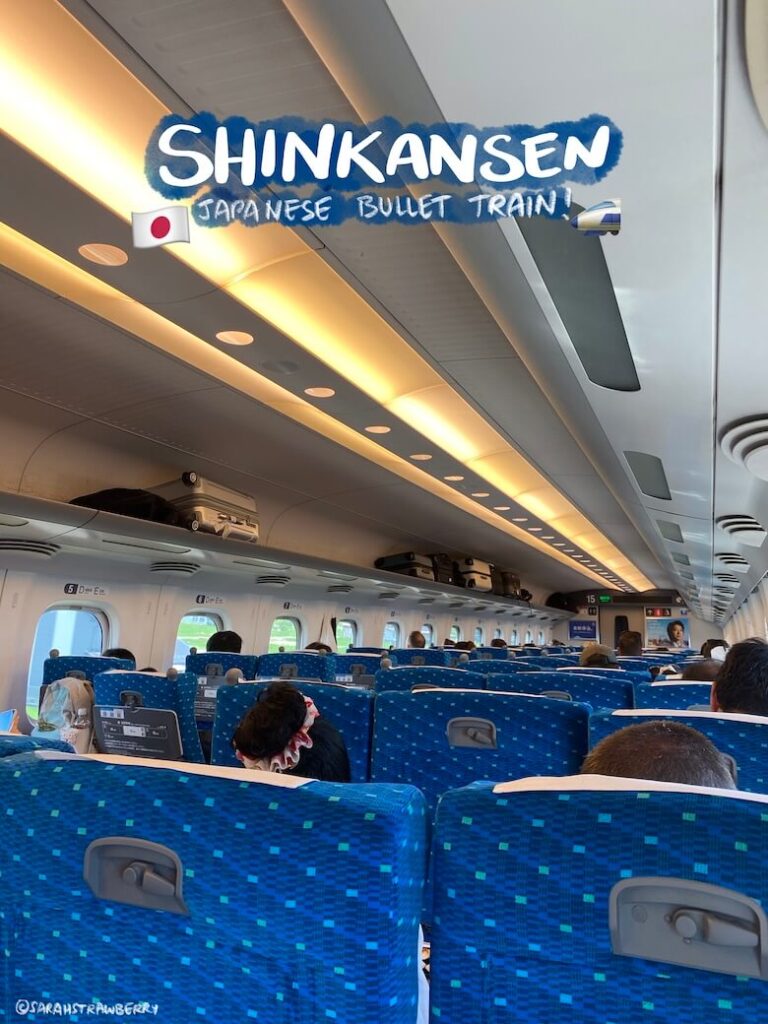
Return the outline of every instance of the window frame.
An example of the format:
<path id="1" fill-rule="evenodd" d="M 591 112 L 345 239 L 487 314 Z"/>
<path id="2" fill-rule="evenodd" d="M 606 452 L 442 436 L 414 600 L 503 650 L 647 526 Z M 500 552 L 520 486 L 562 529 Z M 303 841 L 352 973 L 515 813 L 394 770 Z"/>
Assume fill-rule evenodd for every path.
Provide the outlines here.
<path id="1" fill-rule="evenodd" d="M 392 619 L 385 622 L 382 632 L 381 643 L 382 649 L 390 649 L 399 648 L 400 646 L 402 634 L 402 628 L 399 622 L 393 619 Z M 395 642 L 387 644 L 386 633 L 388 627 L 392 627 L 396 630 Z"/>
<path id="2" fill-rule="evenodd" d="M 513 627 L 510 634 L 510 645 L 514 647 L 519 645 L 519 632 L 517 627 Z"/>
<path id="3" fill-rule="evenodd" d="M 343 623 L 352 627 L 352 640 L 346 646 L 346 648 L 359 646 L 358 642 L 361 634 L 359 623 L 355 620 L 351 619 L 337 619 L 335 635 L 337 650 L 339 649 L 340 643 L 338 635 L 340 627 Z"/>
<path id="4" fill-rule="evenodd" d="M 267 644 L 267 653 L 271 654 L 280 652 L 271 650 L 272 645 L 271 643 L 272 631 L 277 621 L 288 621 L 294 624 L 296 631 L 296 647 L 283 653 L 294 653 L 294 651 L 299 651 L 303 649 L 303 641 L 304 629 L 302 621 L 296 616 L 282 614 L 275 617 L 269 627 L 269 634 Z"/>
<path id="5" fill-rule="evenodd" d="M 456 643 L 461 642 L 462 638 L 462 631 L 460 626 L 457 622 L 451 625 L 449 632 L 449 638 L 452 642 Z"/>
<path id="6" fill-rule="evenodd" d="M 425 638 L 425 647 L 431 647 L 434 643 L 435 634 L 434 627 L 431 623 L 425 622 L 419 629 L 419 630 Z M 426 629 L 428 632 L 424 633 Z"/>
<path id="7" fill-rule="evenodd" d="M 477 625 L 473 631 L 473 640 L 476 646 L 484 646 L 485 638 L 485 631 L 483 625 Z"/>
<path id="8" fill-rule="evenodd" d="M 220 613 L 211 611 L 203 611 L 197 608 L 186 612 L 180 618 L 177 626 L 172 659 L 173 668 L 184 670 L 185 666 L 175 661 L 176 646 L 179 640 L 179 631 L 184 620 L 189 617 L 207 618 L 218 623 L 217 627 L 213 631 L 213 633 L 223 631 L 229 627 Z M 205 653 L 205 650 L 198 647 L 196 653 Z"/>

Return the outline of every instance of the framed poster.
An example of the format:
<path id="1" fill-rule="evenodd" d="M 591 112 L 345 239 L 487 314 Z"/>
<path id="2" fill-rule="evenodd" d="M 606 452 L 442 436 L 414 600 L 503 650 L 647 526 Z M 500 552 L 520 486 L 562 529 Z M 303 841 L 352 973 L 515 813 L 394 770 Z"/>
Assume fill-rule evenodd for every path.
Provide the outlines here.
<path id="1" fill-rule="evenodd" d="M 645 607 L 645 647 L 652 648 L 684 649 L 690 647 L 690 636 L 687 609 L 664 607 Z"/>
<path id="2" fill-rule="evenodd" d="M 571 620 L 568 625 L 569 633 L 569 640 L 576 641 L 597 641 L 598 637 L 598 622 L 596 618 L 592 618 L 588 620 Z"/>

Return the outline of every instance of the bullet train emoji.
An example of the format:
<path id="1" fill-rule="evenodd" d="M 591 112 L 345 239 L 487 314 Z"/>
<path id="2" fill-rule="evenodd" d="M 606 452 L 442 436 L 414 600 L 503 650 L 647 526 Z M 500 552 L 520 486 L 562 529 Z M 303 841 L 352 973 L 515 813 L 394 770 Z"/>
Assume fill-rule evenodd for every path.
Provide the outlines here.
<path id="1" fill-rule="evenodd" d="M 621 228 L 621 199 L 615 199 L 601 202 L 584 210 L 571 219 L 571 226 L 586 236 L 600 236 L 610 234 L 618 234 Z"/>

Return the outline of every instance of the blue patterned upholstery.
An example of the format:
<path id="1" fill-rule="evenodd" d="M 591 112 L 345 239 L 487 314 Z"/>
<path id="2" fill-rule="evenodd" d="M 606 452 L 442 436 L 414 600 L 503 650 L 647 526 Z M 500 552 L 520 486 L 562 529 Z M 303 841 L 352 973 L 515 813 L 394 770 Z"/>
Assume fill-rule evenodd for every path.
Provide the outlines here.
<path id="1" fill-rule="evenodd" d="M 501 780 L 536 774 L 558 774 L 578 770 L 587 749 L 587 708 L 572 703 L 539 698 L 462 690 L 458 691 L 385 692 L 376 697 L 371 780 L 378 782 L 411 782 L 425 794 L 431 813 L 435 808 L 438 797 L 448 789 L 479 779 Z M 450 746 L 447 737 L 448 722 L 459 717 L 474 717 L 492 721 L 497 728 L 497 750 Z"/>
<path id="2" fill-rule="evenodd" d="M 391 651 L 391 656 L 398 666 L 418 665 L 423 666 L 449 666 L 448 655 L 457 653 L 453 651 L 445 651 L 441 649 L 425 648 L 396 648 Z"/>
<path id="3" fill-rule="evenodd" d="M 377 692 L 389 691 L 408 691 L 417 684 L 434 686 L 476 689 L 485 689 L 486 677 L 478 671 L 469 671 L 464 669 L 435 666 L 406 666 L 381 670 L 376 673 L 375 687 Z"/>
<path id="4" fill-rule="evenodd" d="M 578 667 L 579 661 L 578 656 L 566 655 L 548 655 L 544 658 L 534 659 L 518 659 L 521 660 L 530 660 L 545 671 L 549 671 L 559 668 L 573 668 Z"/>
<path id="5" fill-rule="evenodd" d="M 138 691 L 142 695 L 145 707 L 175 711 L 177 716 L 184 760 L 199 763 L 204 760 L 195 718 L 194 705 L 197 687 L 197 675 L 190 672 L 180 673 L 175 680 L 158 674 L 134 672 L 108 672 L 96 676 L 94 680 L 95 704 L 100 705 L 120 705 L 120 693 L 126 690 Z"/>
<path id="6" fill-rule="evenodd" d="M 515 657 L 514 653 L 507 648 L 502 648 L 486 646 L 477 647 L 470 652 L 470 660 L 509 660 Z"/>
<path id="7" fill-rule="evenodd" d="M 535 663 L 521 658 L 515 658 L 514 661 L 505 662 L 503 661 L 486 661 L 482 662 L 482 666 L 473 666 L 473 671 L 480 671 L 486 675 L 491 673 L 496 674 L 524 673 L 541 671 L 542 667 L 540 661 Z"/>
<path id="8" fill-rule="evenodd" d="M 68 743 L 57 738 L 52 734 L 50 738 L 44 736 L 30 736 L 18 734 L 0 736 L 0 759 L 40 749 L 45 750 L 56 750 L 64 752 L 73 752 L 73 747 Z"/>
<path id="9" fill-rule="evenodd" d="M 351 676 L 354 666 L 362 666 L 363 674 L 373 676 L 380 670 L 382 655 L 360 654 L 346 654 L 340 655 L 335 655 L 336 673 L 336 677 Z"/>
<path id="10" fill-rule="evenodd" d="M 594 746 L 603 738 L 624 727 L 653 720 L 673 720 L 689 726 L 704 734 L 723 752 L 734 757 L 738 770 L 738 789 L 750 792 L 768 793 L 768 718 L 707 712 L 637 710 L 618 714 L 603 713 L 592 716 L 590 720 L 590 746 Z"/>
<path id="11" fill-rule="evenodd" d="M 652 678 L 651 667 L 654 663 L 651 659 L 624 657 L 618 656 L 619 667 L 625 670 L 648 674 L 649 679 Z"/>
<path id="12" fill-rule="evenodd" d="M 98 656 L 59 656 L 45 659 L 43 670 L 43 676 L 42 685 L 47 685 L 54 681 L 64 678 L 71 671 L 76 670 L 82 672 L 87 680 L 93 681 L 96 674 L 112 670 L 135 670 L 135 663 L 127 659 L 109 658 Z"/>
<path id="13" fill-rule="evenodd" d="M 305 679 L 318 679 L 323 682 L 334 682 L 336 673 L 336 660 L 334 655 L 309 653 L 305 652 L 288 652 L 284 653 L 261 655 L 258 660 L 258 678 L 273 678 L 280 677 L 282 665 L 296 666 L 296 678 Z"/>
<path id="14" fill-rule="evenodd" d="M 246 680 L 256 679 L 259 656 L 225 652 L 208 652 L 186 655 L 186 671 L 194 673 L 199 676 L 205 675 L 208 664 L 221 665 L 223 676 L 232 668 L 238 668 Z"/>
<path id="15" fill-rule="evenodd" d="M 609 930 L 609 896 L 614 885 L 633 876 L 683 879 L 738 890 L 765 905 L 768 850 L 768 804 L 747 797 L 676 787 L 620 790 L 625 780 L 582 778 L 545 781 L 555 789 L 538 788 L 543 780 L 516 783 L 500 793 L 483 784 L 448 793 L 440 803 L 434 846 L 435 910 L 431 956 L 431 1019 L 456 1024 L 695 1024 L 752 1024 L 765 1018 L 766 984 L 758 980 L 613 955 Z"/>
<path id="16" fill-rule="evenodd" d="M 321 715 L 334 725 L 344 738 L 349 757 L 352 783 L 368 781 L 373 724 L 373 695 L 370 691 L 328 684 L 314 684 L 297 681 L 295 685 L 305 695 L 312 699 Z M 211 753 L 211 763 L 236 767 L 240 765 L 233 751 L 231 740 L 239 722 L 256 701 L 260 693 L 269 683 L 246 683 L 223 687 L 218 690 Z"/>
<path id="17" fill-rule="evenodd" d="M 711 683 L 701 682 L 673 682 L 675 683 L 640 684 L 635 686 L 635 707 L 640 708 L 660 708 L 685 710 L 694 705 L 710 705 Z"/>
<path id="18" fill-rule="evenodd" d="M 165 1024 L 260 1022 L 267 1024 L 414 1024 L 419 964 L 417 946 L 425 848 L 424 800 L 412 787 L 312 783 L 292 789 L 257 771 L 216 777 L 216 769 L 170 769 L 108 764 L 84 758 L 56 761 L 29 754 L 0 761 L 0 776 L 4 805 L 4 841 L 0 855 L 0 948 L 4 954 L 3 1019 L 17 1020 L 17 999 L 93 1004 L 150 1003 L 158 1008 L 139 1018 Z M 180 859 L 187 916 L 98 899 L 83 879 L 84 854 L 93 841 L 106 837 L 141 838 L 171 849 Z M 98 1019 L 84 1011 L 79 1016 L 27 1014 L 29 1021 Z"/>
<path id="19" fill-rule="evenodd" d="M 588 704 L 595 710 L 600 709 L 632 708 L 634 704 L 634 693 L 632 683 L 627 680 L 575 673 L 562 674 L 558 672 L 542 672 L 533 674 L 527 673 L 520 674 L 496 675 L 488 679 L 488 688 L 501 692 L 510 692 L 539 694 L 548 691 L 561 691 L 570 694 L 573 701 Z"/>

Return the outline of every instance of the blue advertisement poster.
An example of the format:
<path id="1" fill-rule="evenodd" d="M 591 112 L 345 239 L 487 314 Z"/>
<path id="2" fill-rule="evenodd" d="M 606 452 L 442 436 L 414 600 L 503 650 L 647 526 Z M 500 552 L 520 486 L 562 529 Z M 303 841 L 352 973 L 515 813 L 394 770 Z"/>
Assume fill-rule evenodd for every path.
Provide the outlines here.
<path id="1" fill-rule="evenodd" d="M 568 625 L 569 627 L 569 640 L 578 641 L 597 641 L 598 637 L 598 620 L 595 618 L 587 620 L 571 620 Z"/>
<path id="2" fill-rule="evenodd" d="M 645 647 L 650 648 L 683 649 L 690 648 L 690 638 L 687 609 L 673 608 L 654 608 L 646 607 L 645 612 Z"/>

